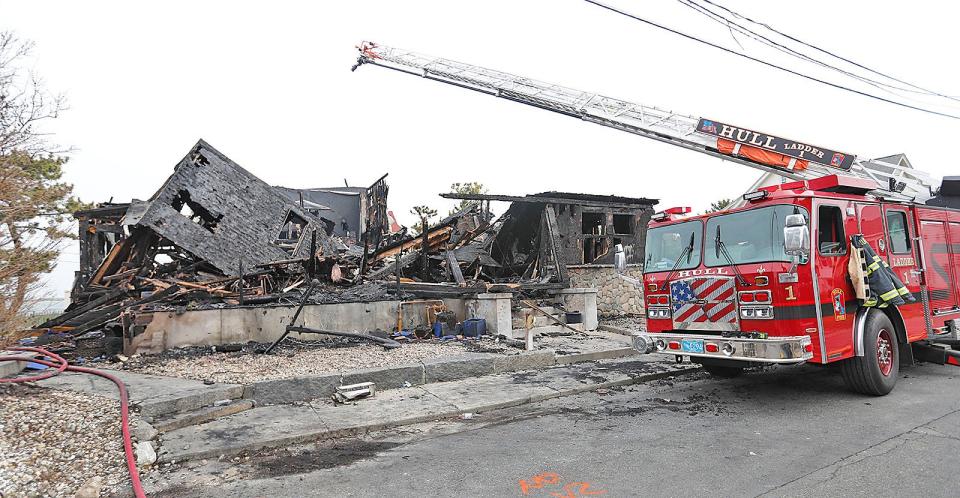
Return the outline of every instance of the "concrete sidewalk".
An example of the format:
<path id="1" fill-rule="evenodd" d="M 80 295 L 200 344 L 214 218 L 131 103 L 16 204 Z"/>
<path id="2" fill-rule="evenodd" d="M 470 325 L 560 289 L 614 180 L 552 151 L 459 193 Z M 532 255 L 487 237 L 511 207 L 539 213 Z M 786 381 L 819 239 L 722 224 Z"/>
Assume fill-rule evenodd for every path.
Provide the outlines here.
<path id="1" fill-rule="evenodd" d="M 120 379 L 126 385 L 131 405 L 140 409 L 140 415 L 147 419 L 197 409 L 225 400 L 241 398 L 244 386 L 237 384 L 217 384 L 207 385 L 201 381 L 136 373 L 114 370 L 104 370 Z M 101 377 L 80 373 L 66 372 L 38 383 L 45 387 L 90 393 L 119 399 L 118 389 L 111 381 Z"/>
<path id="2" fill-rule="evenodd" d="M 601 388 L 632 384 L 694 371 L 697 367 L 668 363 L 661 359 L 645 357 L 609 360 L 560 366 L 539 370 L 501 374 L 387 391 L 354 404 L 337 406 L 328 401 L 317 400 L 301 405 L 283 405 L 259 407 L 204 424 L 171 431 L 164 435 L 160 458 L 162 463 L 216 457 L 322 439 L 341 437 L 394 426 L 398 426 L 469 413 L 476 413 L 564 396 Z"/>

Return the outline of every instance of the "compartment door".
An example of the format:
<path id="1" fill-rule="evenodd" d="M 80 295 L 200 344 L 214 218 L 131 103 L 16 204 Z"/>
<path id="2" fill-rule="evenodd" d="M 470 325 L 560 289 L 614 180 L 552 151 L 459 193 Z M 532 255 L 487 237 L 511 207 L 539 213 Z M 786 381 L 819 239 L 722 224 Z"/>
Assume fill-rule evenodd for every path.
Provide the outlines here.
<path id="1" fill-rule="evenodd" d="M 920 227 L 923 240 L 924 259 L 926 266 L 926 280 L 929 296 L 931 312 L 935 314 L 957 308 L 957 303 L 953 271 L 951 263 L 951 253 L 946 231 L 946 222 L 921 220 Z"/>

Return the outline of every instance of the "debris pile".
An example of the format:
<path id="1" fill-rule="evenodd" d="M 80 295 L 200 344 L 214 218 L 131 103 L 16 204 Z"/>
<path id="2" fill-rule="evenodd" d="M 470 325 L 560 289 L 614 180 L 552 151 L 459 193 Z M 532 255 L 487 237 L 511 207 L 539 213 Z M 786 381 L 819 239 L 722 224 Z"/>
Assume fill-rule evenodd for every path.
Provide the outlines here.
<path id="1" fill-rule="evenodd" d="M 122 204 L 107 203 L 75 214 L 80 228 L 80 265 L 71 294 L 72 302 L 62 315 L 38 325 L 32 335 L 45 334 L 46 340 L 73 339 L 77 348 L 112 353 L 147 326 L 137 318 L 145 312 L 259 306 L 279 306 L 468 296 L 486 292 L 509 292 L 527 298 L 570 286 L 567 265 L 607 263 L 616 244 L 625 245 L 629 259 L 642 252 L 643 230 L 655 200 L 551 192 L 523 197 L 445 193 L 443 197 L 475 201 L 418 234 L 408 234 L 387 208 L 388 187 L 385 175 L 368 187 L 297 189 L 270 186 L 201 140 L 176 165 L 173 173 L 150 199 Z M 513 202 L 505 214 L 494 221 L 489 201 Z"/>
<path id="2" fill-rule="evenodd" d="M 294 202 L 275 187 L 271 187 L 201 140 L 177 165 L 173 174 L 149 200 L 120 204 L 108 204 L 75 214 L 80 223 L 81 264 L 72 293 L 72 303 L 62 315 L 40 324 L 38 328 L 82 337 L 86 332 L 107 330 L 114 337 L 136 332 L 136 313 L 148 310 L 182 310 L 275 303 L 292 304 L 299 302 L 308 281 L 319 280 L 310 297 L 311 302 L 383 299 L 394 291 L 377 284 L 361 285 L 341 293 L 342 287 L 360 283 L 359 273 L 364 261 L 386 239 L 385 184 L 382 178 L 363 194 L 364 204 L 373 206 L 366 231 L 361 237 L 363 246 L 349 246 L 332 234 L 333 222 L 319 215 L 323 207 Z"/>

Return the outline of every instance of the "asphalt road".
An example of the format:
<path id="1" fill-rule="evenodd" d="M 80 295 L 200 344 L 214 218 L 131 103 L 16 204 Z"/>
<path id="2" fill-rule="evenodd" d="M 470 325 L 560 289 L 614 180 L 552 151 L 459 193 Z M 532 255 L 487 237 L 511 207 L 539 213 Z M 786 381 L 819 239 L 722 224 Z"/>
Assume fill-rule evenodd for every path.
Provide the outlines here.
<path id="1" fill-rule="evenodd" d="M 239 480 L 204 489 L 189 485 L 167 496 L 326 496 L 395 497 L 450 496 L 462 497 L 696 496 L 960 496 L 957 457 L 960 453 L 960 370 L 928 365 L 906 369 L 895 391 L 886 397 L 868 397 L 847 392 L 837 374 L 812 367 L 781 368 L 718 381 L 704 373 L 599 393 L 590 393 L 484 414 L 471 420 L 430 424 L 377 434 L 364 439 L 315 446 L 302 455 L 254 459 L 243 469 Z"/>

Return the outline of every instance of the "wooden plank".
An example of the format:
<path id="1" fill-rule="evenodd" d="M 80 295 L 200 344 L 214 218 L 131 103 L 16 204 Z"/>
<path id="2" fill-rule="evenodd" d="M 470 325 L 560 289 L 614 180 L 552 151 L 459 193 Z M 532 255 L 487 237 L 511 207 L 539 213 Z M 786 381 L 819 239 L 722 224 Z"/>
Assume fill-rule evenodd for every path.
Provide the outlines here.
<path id="1" fill-rule="evenodd" d="M 110 275 L 104 276 L 101 280 L 105 282 L 121 279 L 134 276 L 141 268 L 133 268 L 128 270 Z"/>
<path id="2" fill-rule="evenodd" d="M 114 262 L 118 257 L 124 247 L 129 244 L 131 239 L 127 238 L 113 246 L 104 260 L 100 265 L 97 271 L 91 279 L 90 284 L 99 284 L 107 271 L 113 266 Z"/>
<path id="3" fill-rule="evenodd" d="M 521 305 L 525 306 L 539 312 L 540 313 L 556 323 L 578 334 L 582 333 L 582 331 L 576 329 L 562 321 L 530 301 L 520 300 Z"/>
<path id="4" fill-rule="evenodd" d="M 81 315 L 100 306 L 106 305 L 123 298 L 126 293 L 123 289 L 109 290 L 109 292 L 98 298 L 61 315 L 57 317 L 40 324 L 37 328 L 51 328 L 62 324 L 71 319 Z"/>
<path id="5" fill-rule="evenodd" d="M 377 262 L 389 257 L 393 256 L 401 252 L 408 252 L 422 244 L 422 239 L 418 236 L 417 238 L 407 241 L 402 244 L 380 251 L 373 256 L 370 263 Z M 428 246 L 433 247 L 446 242 L 449 238 L 454 228 L 447 226 L 432 230 L 428 234 Z"/>
<path id="6" fill-rule="evenodd" d="M 454 251 L 446 250 L 446 259 L 449 267 L 458 285 L 462 286 L 467 285 L 458 262 L 453 252 Z"/>
<path id="7" fill-rule="evenodd" d="M 375 280 L 387 277 L 395 273 L 396 271 L 396 262 L 386 263 L 383 268 L 369 272 L 365 277 L 370 280 Z M 416 261 L 420 253 L 419 251 L 413 251 L 400 257 L 400 267 L 402 269 Z"/>
<path id="8" fill-rule="evenodd" d="M 565 262 L 559 244 L 559 229 L 555 211 L 552 204 L 547 204 L 544 209 L 544 216 L 546 221 L 547 231 L 551 251 L 558 278 L 561 282 L 567 282 L 569 278 Z"/>

